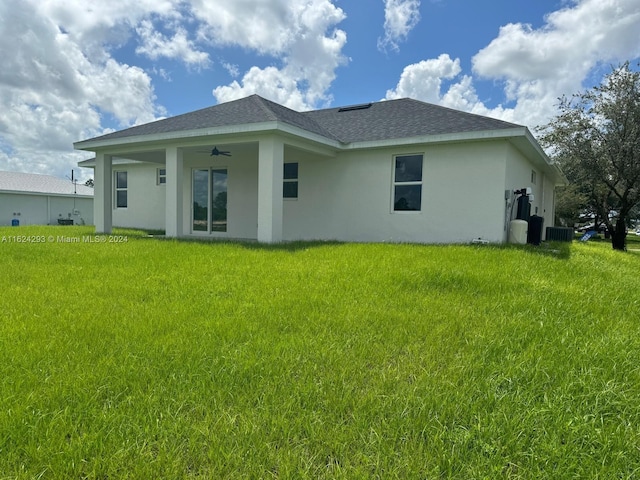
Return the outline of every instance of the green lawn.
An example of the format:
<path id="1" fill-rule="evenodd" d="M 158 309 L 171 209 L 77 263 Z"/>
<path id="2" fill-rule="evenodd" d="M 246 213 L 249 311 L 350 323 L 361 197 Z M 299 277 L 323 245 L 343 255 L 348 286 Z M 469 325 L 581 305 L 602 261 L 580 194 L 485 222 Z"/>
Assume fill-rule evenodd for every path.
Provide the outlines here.
<path id="1" fill-rule="evenodd" d="M 161 240 L 137 231 L 117 230 L 119 237 L 94 237 L 90 227 L 0 227 L 0 479 L 345 478 L 531 478 L 637 478 L 640 474 L 640 252 L 616 253 L 609 244 L 596 242 L 521 247 L 306 243 L 266 246 L 254 244 Z"/>

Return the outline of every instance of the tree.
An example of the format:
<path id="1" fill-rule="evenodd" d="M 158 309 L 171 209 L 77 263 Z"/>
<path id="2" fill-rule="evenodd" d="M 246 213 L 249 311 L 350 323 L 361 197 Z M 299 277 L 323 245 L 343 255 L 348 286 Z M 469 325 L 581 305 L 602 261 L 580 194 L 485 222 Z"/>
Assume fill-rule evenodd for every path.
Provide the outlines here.
<path id="1" fill-rule="evenodd" d="M 626 250 L 626 228 L 636 207 L 640 202 L 640 72 L 632 71 L 628 62 L 607 74 L 601 84 L 571 98 L 561 97 L 559 107 L 560 113 L 548 124 L 540 129 L 542 144 L 550 149 L 552 157 L 559 162 L 565 174 L 585 200 L 584 208 L 592 210 L 598 219 L 605 224 L 611 236 L 613 249 Z"/>

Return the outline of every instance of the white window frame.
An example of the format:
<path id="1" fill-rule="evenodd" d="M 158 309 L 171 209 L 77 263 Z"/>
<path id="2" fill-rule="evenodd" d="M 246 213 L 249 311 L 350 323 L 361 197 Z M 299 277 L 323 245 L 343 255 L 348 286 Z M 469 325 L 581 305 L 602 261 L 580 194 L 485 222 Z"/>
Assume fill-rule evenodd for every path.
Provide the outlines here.
<path id="1" fill-rule="evenodd" d="M 299 162 L 285 162 L 284 165 L 291 164 L 297 164 L 297 176 L 294 178 L 284 178 L 284 167 L 283 170 L 283 199 L 288 201 L 297 200 L 299 197 L 299 170 L 300 166 Z M 297 186 L 296 197 L 284 197 L 284 184 L 288 183 L 295 183 Z"/>
<path id="2" fill-rule="evenodd" d="M 424 177 L 424 160 L 425 156 L 424 152 L 418 152 L 416 153 L 410 153 L 393 155 L 392 162 L 392 174 L 391 197 L 391 213 L 396 214 L 420 214 L 422 211 L 423 191 Z M 396 162 L 399 157 L 411 157 L 414 156 L 420 156 L 422 159 L 421 179 L 418 181 L 396 181 Z M 421 193 L 420 208 L 417 210 L 396 210 L 395 206 L 396 202 L 396 186 L 415 186 L 420 186 Z"/>
<path id="3" fill-rule="evenodd" d="M 124 209 L 128 208 L 128 171 L 124 170 L 114 171 L 114 209 Z M 118 192 L 122 191 L 126 193 L 126 206 L 118 206 Z M 118 187 L 118 174 L 123 172 L 126 176 L 126 187 Z"/>
<path id="4" fill-rule="evenodd" d="M 157 175 L 156 179 L 157 185 L 166 185 L 166 167 L 164 168 L 157 168 Z M 164 171 L 164 173 L 161 172 Z"/>

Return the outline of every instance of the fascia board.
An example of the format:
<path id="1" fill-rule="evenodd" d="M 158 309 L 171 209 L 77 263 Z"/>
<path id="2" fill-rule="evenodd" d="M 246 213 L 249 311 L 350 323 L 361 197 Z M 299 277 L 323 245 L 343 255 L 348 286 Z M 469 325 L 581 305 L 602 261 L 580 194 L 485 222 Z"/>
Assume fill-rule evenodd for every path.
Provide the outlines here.
<path id="1" fill-rule="evenodd" d="M 149 162 L 145 162 L 137 160 L 122 158 L 118 157 L 114 157 L 112 160 L 112 166 L 122 165 L 139 164 L 144 164 Z M 96 162 L 96 158 L 80 161 L 77 165 L 82 168 L 95 168 Z"/>
<path id="2" fill-rule="evenodd" d="M 242 134 L 258 134 L 268 132 L 280 132 L 288 134 L 334 148 L 340 148 L 342 143 L 288 124 L 275 121 L 200 129 L 145 135 L 141 135 L 100 140 L 100 139 L 75 142 L 73 147 L 77 150 L 85 150 L 89 151 L 106 150 L 110 147 L 118 147 L 148 144 L 174 143 L 188 139 L 218 136 L 232 136 Z"/>
<path id="3" fill-rule="evenodd" d="M 557 164 L 546 153 L 542 148 L 531 132 L 526 127 L 525 132 L 525 137 L 518 142 L 514 142 L 517 148 L 521 148 L 524 154 L 531 157 L 543 159 L 541 165 L 553 178 L 556 185 L 561 186 L 568 185 L 569 181 Z"/>
<path id="4" fill-rule="evenodd" d="M 60 197 L 71 198 L 84 198 L 93 199 L 94 197 L 93 195 L 79 194 L 67 193 L 69 194 L 62 193 L 42 192 L 17 190 L 0 190 L 0 193 L 5 194 L 23 195 L 38 196 Z"/>
<path id="5" fill-rule="evenodd" d="M 272 122 L 264 122 L 249 124 L 235 125 L 223 127 L 197 129 L 193 130 L 177 131 L 163 133 L 144 135 L 138 135 L 109 139 L 84 140 L 74 143 L 74 148 L 78 150 L 83 150 L 94 151 L 98 149 L 107 149 L 110 147 L 119 147 L 129 145 L 160 143 L 173 143 L 176 141 L 198 137 L 203 137 L 263 132 L 277 129 L 278 122 L 274 121 Z"/>
<path id="6" fill-rule="evenodd" d="M 502 130 L 492 130 L 472 132 L 452 133 L 447 134 L 431 135 L 383 140 L 379 140 L 360 142 L 355 142 L 342 146 L 342 149 L 349 150 L 384 148 L 408 145 L 425 144 L 452 143 L 471 141 L 490 140 L 504 138 L 506 139 L 524 135 L 525 127 Z"/>

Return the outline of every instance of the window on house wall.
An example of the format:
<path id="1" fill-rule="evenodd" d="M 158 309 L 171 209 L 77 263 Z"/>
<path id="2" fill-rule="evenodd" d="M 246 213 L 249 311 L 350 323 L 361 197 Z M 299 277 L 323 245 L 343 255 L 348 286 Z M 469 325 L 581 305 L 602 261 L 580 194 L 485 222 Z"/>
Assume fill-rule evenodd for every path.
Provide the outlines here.
<path id="1" fill-rule="evenodd" d="M 535 170 L 532 170 L 531 173 L 531 183 L 535 185 L 537 180 L 537 174 Z"/>
<path id="2" fill-rule="evenodd" d="M 284 163 L 283 188 L 283 198 L 296 199 L 298 198 L 298 163 Z"/>
<path id="3" fill-rule="evenodd" d="M 423 155 L 418 155 L 406 155 L 396 156 L 394 160 L 393 189 L 393 211 L 421 211 L 422 184 Z"/>
<path id="4" fill-rule="evenodd" d="M 127 208 L 128 204 L 127 191 L 128 186 L 127 175 L 127 171 L 115 171 L 115 204 L 116 208 Z"/>
<path id="5" fill-rule="evenodd" d="M 157 185 L 162 185 L 166 184 L 166 169 L 164 168 L 158 168 L 157 171 Z"/>

